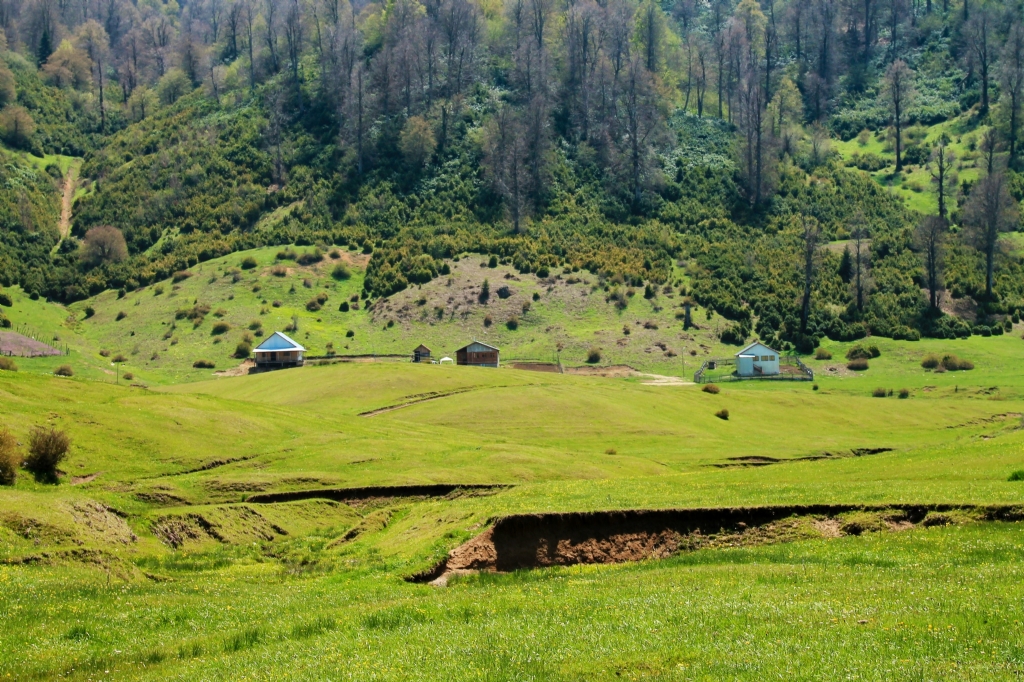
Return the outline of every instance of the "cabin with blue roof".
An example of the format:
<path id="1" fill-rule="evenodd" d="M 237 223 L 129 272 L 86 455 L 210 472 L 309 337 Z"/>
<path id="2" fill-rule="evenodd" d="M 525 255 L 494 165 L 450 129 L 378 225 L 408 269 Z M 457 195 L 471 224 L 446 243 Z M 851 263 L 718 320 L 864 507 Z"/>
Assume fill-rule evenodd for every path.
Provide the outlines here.
<path id="1" fill-rule="evenodd" d="M 307 350 L 282 332 L 275 332 L 254 350 L 254 354 L 257 368 L 277 368 L 302 366 L 304 362 L 304 354 Z"/>

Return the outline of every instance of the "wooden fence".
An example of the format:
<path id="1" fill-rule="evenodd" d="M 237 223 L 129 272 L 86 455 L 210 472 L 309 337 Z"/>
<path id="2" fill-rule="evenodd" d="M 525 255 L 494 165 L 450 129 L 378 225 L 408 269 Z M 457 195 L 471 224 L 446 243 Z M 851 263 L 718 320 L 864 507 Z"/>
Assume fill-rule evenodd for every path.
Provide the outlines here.
<path id="1" fill-rule="evenodd" d="M 704 362 L 694 375 L 694 382 L 700 384 L 752 380 L 781 381 L 813 381 L 814 377 L 813 370 L 805 365 L 798 357 L 790 355 L 788 356 L 780 356 L 780 373 L 775 375 L 740 376 L 735 373 L 735 369 L 727 373 L 718 373 L 736 365 L 736 358 L 709 359 Z M 785 367 L 793 371 L 782 371 Z"/>

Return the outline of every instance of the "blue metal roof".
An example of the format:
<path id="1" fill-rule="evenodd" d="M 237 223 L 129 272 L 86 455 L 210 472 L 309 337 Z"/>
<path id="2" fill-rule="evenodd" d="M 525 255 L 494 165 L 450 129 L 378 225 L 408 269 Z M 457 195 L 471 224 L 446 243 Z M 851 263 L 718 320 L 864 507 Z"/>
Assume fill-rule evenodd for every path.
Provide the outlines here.
<path id="1" fill-rule="evenodd" d="M 281 332 L 275 332 L 259 345 L 255 350 L 258 351 L 305 351 L 306 349 Z"/>

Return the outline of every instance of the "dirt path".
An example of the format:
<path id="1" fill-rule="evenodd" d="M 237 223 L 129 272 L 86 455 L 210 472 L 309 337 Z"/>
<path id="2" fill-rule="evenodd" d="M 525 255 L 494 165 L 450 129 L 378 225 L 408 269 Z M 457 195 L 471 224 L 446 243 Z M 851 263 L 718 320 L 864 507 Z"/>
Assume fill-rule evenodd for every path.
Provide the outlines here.
<path id="1" fill-rule="evenodd" d="M 77 187 L 78 171 L 77 164 L 71 162 L 63 182 L 63 187 L 62 206 L 59 224 L 59 228 L 60 236 L 62 240 L 68 236 L 70 231 L 72 212 L 72 207 L 75 191 Z"/>
<path id="2" fill-rule="evenodd" d="M 694 385 L 694 382 L 686 380 L 680 377 L 645 373 L 638 373 L 639 376 L 646 378 L 641 383 L 645 385 L 666 386 L 685 386 Z"/>

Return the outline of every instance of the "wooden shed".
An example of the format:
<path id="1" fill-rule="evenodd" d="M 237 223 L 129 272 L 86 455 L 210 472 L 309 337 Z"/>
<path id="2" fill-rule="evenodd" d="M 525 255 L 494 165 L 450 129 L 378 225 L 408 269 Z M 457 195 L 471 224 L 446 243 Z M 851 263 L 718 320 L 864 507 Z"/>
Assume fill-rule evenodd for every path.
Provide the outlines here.
<path id="1" fill-rule="evenodd" d="M 499 349 L 493 346 L 477 341 L 473 341 L 472 343 L 456 351 L 456 359 L 458 365 L 465 365 L 491 367 L 499 367 Z"/>
<path id="2" fill-rule="evenodd" d="M 264 367 L 271 368 L 301 366 L 304 362 L 304 354 L 306 349 L 286 335 L 280 332 L 275 332 L 253 350 L 257 367 Z"/>
<path id="3" fill-rule="evenodd" d="M 431 350 L 421 343 L 413 352 L 413 362 L 429 362 L 431 359 Z"/>

